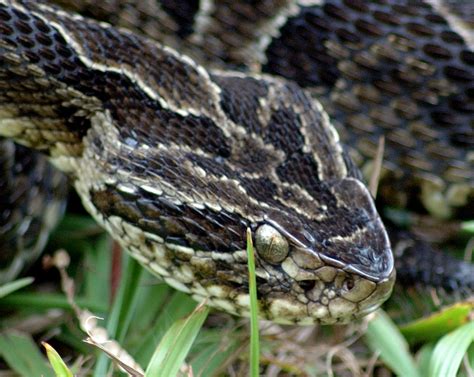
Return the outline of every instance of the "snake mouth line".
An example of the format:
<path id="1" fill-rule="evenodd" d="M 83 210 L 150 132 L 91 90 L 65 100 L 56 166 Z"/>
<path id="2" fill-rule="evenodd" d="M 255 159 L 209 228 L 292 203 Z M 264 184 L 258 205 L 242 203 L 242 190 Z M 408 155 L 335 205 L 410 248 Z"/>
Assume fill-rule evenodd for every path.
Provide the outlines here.
<path id="1" fill-rule="evenodd" d="M 376 283 L 380 283 L 389 279 L 393 273 L 394 269 L 394 260 L 392 251 L 390 247 L 390 242 L 387 234 L 385 230 L 383 230 L 382 241 L 382 245 L 386 245 L 380 252 L 381 258 L 385 257 L 385 260 L 381 262 L 384 266 L 381 272 L 377 274 L 366 271 L 356 265 L 339 260 L 318 251 L 312 246 L 304 243 L 289 232 L 282 226 L 278 222 L 268 218 L 265 218 L 265 223 L 267 223 L 276 229 L 294 244 L 303 249 L 318 256 L 324 263 L 347 272 L 352 273 L 367 279 Z M 378 218 L 373 221 L 379 229 L 383 229 L 383 225 L 380 219 Z M 379 231 L 378 236 L 381 235 Z"/>

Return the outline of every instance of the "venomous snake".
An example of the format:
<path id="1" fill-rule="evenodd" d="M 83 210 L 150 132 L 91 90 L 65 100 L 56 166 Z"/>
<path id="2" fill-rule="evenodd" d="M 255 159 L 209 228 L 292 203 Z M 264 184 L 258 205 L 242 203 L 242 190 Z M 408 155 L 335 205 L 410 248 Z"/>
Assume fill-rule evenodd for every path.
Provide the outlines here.
<path id="1" fill-rule="evenodd" d="M 473 60 L 472 46 L 428 3 L 336 1 L 324 3 L 258 2 L 255 8 L 229 4 L 187 8 L 194 22 L 164 1 L 157 14 L 163 13 L 162 28 L 147 28 L 147 20 L 140 19 L 140 30 L 190 55 L 192 59 L 144 37 L 44 5 L 29 1 L 0 1 L 0 135 L 48 154 L 55 166 L 69 175 L 87 210 L 144 266 L 173 286 L 232 314 L 248 315 L 245 239 L 246 228 L 253 231 L 257 260 L 258 293 L 261 317 L 283 323 L 344 323 L 376 309 L 390 294 L 395 276 L 389 238 L 354 160 L 360 164 L 374 157 L 374 147 L 381 133 L 387 137 L 387 160 L 381 184 L 381 196 L 409 206 L 412 200 L 440 218 L 469 212 L 474 191 L 472 94 Z M 325 110 L 329 112 L 350 152 L 343 145 Z M 230 24 L 238 39 L 224 31 Z"/>

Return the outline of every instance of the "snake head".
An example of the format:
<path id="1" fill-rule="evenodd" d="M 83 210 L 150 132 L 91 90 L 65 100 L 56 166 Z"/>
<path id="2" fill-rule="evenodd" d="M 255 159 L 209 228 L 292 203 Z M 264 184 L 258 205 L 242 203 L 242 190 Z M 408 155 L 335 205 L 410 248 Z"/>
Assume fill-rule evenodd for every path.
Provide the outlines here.
<path id="1" fill-rule="evenodd" d="M 255 248 L 260 268 L 260 279 L 261 301 L 266 309 L 265 314 L 270 320 L 301 324 L 317 322 L 326 324 L 345 323 L 368 314 L 380 306 L 390 295 L 395 279 L 394 263 L 388 236 L 367 189 L 358 179 L 348 177 L 328 184 L 327 188 L 334 199 L 333 203 L 327 203 L 327 215 L 316 219 L 290 217 L 285 213 L 276 211 L 268 215 L 265 222 L 257 227 L 255 233 Z"/>

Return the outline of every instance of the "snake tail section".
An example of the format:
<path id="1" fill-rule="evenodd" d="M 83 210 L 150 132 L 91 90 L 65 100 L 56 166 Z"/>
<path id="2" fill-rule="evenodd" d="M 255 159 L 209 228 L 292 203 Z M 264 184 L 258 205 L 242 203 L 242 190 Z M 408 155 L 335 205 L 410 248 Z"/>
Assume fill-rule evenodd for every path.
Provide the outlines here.
<path id="1" fill-rule="evenodd" d="M 414 235 L 408 232 L 394 229 L 390 229 L 390 234 L 394 249 L 397 272 L 397 281 L 402 285 L 408 287 L 412 286 L 419 287 L 429 287 L 446 292 L 449 295 L 455 295 L 458 297 L 467 297 L 472 296 L 474 289 L 474 264 L 458 259 L 451 255 L 437 249 L 432 245 L 424 241 L 416 239 Z"/>
<path id="2" fill-rule="evenodd" d="M 0 175 L 2 179 L 0 183 L 0 284 L 12 281 L 17 275 L 34 262 L 44 247 L 50 232 L 62 216 L 65 208 L 65 201 L 67 194 L 67 179 L 62 173 L 52 167 L 45 157 L 11 141 L 0 138 Z"/>

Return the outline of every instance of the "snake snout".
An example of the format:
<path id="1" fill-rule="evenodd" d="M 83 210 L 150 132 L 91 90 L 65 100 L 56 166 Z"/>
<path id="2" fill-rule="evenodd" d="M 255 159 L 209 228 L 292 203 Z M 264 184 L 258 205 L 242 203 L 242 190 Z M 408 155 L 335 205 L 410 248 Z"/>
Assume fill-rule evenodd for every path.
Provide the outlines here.
<path id="1" fill-rule="evenodd" d="M 326 259 L 328 263 L 339 263 L 347 271 L 364 277 L 375 282 L 381 281 L 391 276 L 394 268 L 394 262 L 389 237 L 380 217 L 376 210 L 372 196 L 362 182 L 354 178 L 345 178 L 333 184 L 331 189 L 337 199 L 336 212 L 342 213 L 337 224 L 340 233 L 326 237 L 323 241 L 322 259 Z"/>

